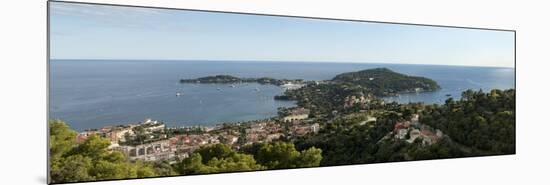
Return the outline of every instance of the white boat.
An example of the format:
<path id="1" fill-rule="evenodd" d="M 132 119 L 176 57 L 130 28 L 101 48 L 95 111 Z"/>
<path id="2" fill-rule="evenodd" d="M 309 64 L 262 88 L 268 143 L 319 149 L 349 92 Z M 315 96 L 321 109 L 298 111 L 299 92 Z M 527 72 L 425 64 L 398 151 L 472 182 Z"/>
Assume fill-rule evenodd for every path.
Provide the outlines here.
<path id="1" fill-rule="evenodd" d="M 176 96 L 181 96 L 183 94 L 179 92 L 178 93 L 177 91 Z"/>

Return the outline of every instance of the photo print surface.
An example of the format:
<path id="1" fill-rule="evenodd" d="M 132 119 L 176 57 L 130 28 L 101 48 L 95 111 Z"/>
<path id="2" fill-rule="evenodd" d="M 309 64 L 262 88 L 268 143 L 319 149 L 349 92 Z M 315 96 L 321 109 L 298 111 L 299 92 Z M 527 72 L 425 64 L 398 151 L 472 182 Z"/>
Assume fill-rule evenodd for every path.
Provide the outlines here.
<path id="1" fill-rule="evenodd" d="M 393 23 L 179 9 L 49 1 L 48 6 L 49 33 L 48 84 L 49 182 L 53 184 L 96 181 L 319 167 L 515 154 L 515 31 L 503 30 Z"/>

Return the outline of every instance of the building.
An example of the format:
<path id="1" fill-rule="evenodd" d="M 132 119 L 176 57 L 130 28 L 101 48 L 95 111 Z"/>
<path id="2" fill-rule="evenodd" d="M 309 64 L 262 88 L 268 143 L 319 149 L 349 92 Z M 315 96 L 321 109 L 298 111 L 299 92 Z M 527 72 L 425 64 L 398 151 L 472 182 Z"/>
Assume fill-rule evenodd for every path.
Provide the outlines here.
<path id="1" fill-rule="evenodd" d="M 282 87 L 286 90 L 292 90 L 302 88 L 304 85 L 305 87 L 305 84 L 297 83 L 288 82 L 280 86 Z"/>
<path id="2" fill-rule="evenodd" d="M 288 116 L 283 117 L 283 121 L 286 122 L 291 122 L 296 120 L 300 120 L 307 119 L 309 116 L 310 111 L 308 109 L 302 108 L 297 108 L 293 110 L 292 110 Z"/>
<path id="3" fill-rule="evenodd" d="M 149 131 L 147 132 L 152 132 L 164 130 L 165 128 L 165 124 L 161 123 L 157 123 L 153 124 L 148 125 L 150 126 L 145 127 L 145 130 Z"/>
<path id="4" fill-rule="evenodd" d="M 421 133 L 420 130 L 416 129 L 412 129 L 409 133 L 410 138 L 407 140 L 405 140 L 409 143 L 413 143 L 417 138 L 421 137 Z"/>
<path id="5" fill-rule="evenodd" d="M 175 154 L 174 147 L 171 147 L 169 140 L 162 140 L 164 141 L 159 141 L 151 143 L 134 146 L 120 146 L 115 149 L 120 150 L 128 156 L 130 160 L 136 160 L 138 159 L 146 161 L 168 160 L 174 158 Z"/>
<path id="6" fill-rule="evenodd" d="M 311 131 L 314 133 L 317 133 L 319 130 L 319 124 L 317 123 L 313 124 L 309 127 L 311 127 Z"/>
<path id="7" fill-rule="evenodd" d="M 267 142 L 271 142 L 271 141 L 279 139 L 282 135 L 283 137 L 283 134 L 279 133 L 273 133 L 275 134 L 270 134 L 266 136 L 266 140 Z"/>
<path id="8" fill-rule="evenodd" d="M 113 129 L 112 131 L 105 134 L 107 138 L 109 138 L 111 142 L 117 143 L 126 141 L 125 135 L 130 135 L 130 136 L 134 135 L 134 133 L 131 126 L 126 128 L 121 128 Z"/>
<path id="9" fill-rule="evenodd" d="M 86 131 L 84 132 L 78 133 L 77 137 L 76 138 L 76 142 L 79 143 L 83 142 L 88 139 L 88 137 L 94 134 L 99 134 L 99 132 L 95 131 Z"/>
<path id="10" fill-rule="evenodd" d="M 407 134 L 408 134 L 408 129 L 399 129 L 395 135 L 395 138 L 398 139 L 405 139 Z"/>

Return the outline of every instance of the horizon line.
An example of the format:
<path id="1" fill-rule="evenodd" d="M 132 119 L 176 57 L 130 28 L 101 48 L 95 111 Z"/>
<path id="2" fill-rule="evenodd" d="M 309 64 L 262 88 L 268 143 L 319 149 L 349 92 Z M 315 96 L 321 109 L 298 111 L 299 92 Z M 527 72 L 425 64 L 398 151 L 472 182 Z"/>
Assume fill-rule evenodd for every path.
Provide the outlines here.
<path id="1" fill-rule="evenodd" d="M 288 60 L 261 60 L 239 59 L 229 59 L 225 60 L 215 59 L 123 59 L 117 58 L 119 59 L 101 58 L 51 58 L 48 60 L 87 60 L 94 61 L 92 60 L 101 61 L 99 60 L 106 61 L 110 60 L 113 61 L 179 61 L 183 62 L 192 61 L 198 61 L 221 62 L 276 62 L 299 63 L 322 63 L 345 64 L 391 64 L 396 65 L 394 64 L 401 65 L 422 65 L 445 66 L 468 67 L 478 67 L 499 68 L 508 68 L 515 69 L 515 61 L 513 66 L 484 66 L 468 65 L 446 64 L 436 64 L 414 63 L 407 63 L 385 62 L 370 62 L 348 61 L 310 61 Z"/>

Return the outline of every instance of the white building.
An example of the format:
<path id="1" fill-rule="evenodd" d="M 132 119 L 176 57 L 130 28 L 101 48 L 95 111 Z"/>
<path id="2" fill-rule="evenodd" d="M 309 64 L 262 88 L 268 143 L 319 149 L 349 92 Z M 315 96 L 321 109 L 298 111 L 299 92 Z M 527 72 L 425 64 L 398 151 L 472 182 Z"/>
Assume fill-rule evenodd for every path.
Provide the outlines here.
<path id="1" fill-rule="evenodd" d="M 311 126 L 311 130 L 313 133 L 317 133 L 319 130 L 319 125 L 320 124 L 316 123 L 312 125 Z"/>
<path id="2" fill-rule="evenodd" d="M 300 120 L 307 119 L 309 115 L 310 110 L 303 108 L 298 108 L 291 111 L 290 115 L 283 117 L 283 121 L 286 122 L 291 122 L 295 120 Z"/>

